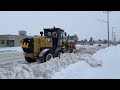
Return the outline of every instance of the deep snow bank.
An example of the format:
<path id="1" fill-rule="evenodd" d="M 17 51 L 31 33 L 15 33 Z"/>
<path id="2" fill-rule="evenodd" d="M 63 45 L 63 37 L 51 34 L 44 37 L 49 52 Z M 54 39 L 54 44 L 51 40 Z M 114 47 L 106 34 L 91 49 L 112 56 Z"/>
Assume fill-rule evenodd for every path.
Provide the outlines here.
<path id="1" fill-rule="evenodd" d="M 120 69 L 119 71 L 120 65 L 120 45 L 116 46 L 112 46 L 105 49 L 103 49 L 99 51 L 92 56 L 92 60 L 94 57 L 94 60 L 98 61 L 97 60 L 103 61 L 101 62 L 102 64 L 102 66 L 97 68 L 93 68 L 88 66 L 89 65 L 84 62 L 78 62 L 74 64 L 69 65 L 67 68 L 63 69 L 62 68 L 60 72 L 56 72 L 51 78 L 52 79 L 57 79 L 55 78 L 64 79 L 120 79 Z M 88 61 L 91 61 L 89 58 Z"/>
<path id="2" fill-rule="evenodd" d="M 119 71 L 120 65 L 120 45 L 116 45 L 118 46 L 112 46 L 105 49 L 99 51 L 93 55 L 95 59 L 96 58 L 97 59 L 101 59 L 103 64 L 102 63 L 103 67 L 102 66 L 101 70 L 100 72 L 102 73 L 100 73 L 98 72 L 97 76 L 99 74 L 103 76 L 103 78 L 108 78 L 117 79 L 115 78 L 119 79 L 118 78 L 120 79 L 120 69 Z"/>
<path id="3" fill-rule="evenodd" d="M 0 68 L 0 79 L 25 79 L 23 78 L 28 79 L 33 79 L 34 77 L 34 75 L 31 68 L 30 69 L 27 65 L 23 64 L 13 63 L 15 64 L 12 64 L 9 66 L 5 68 Z"/>
<path id="4" fill-rule="evenodd" d="M 66 67 L 71 64 L 81 61 L 87 62 L 89 66 L 96 67 L 98 64 L 98 62 L 91 57 L 91 54 L 95 52 L 101 48 L 102 47 L 95 47 L 91 48 L 83 48 L 83 50 L 79 49 L 78 48 L 76 53 L 66 53 L 62 55 L 61 54 L 61 58 L 54 58 L 49 61 L 48 61 L 45 63 L 39 64 L 39 62 L 37 62 L 29 64 L 25 64 L 15 63 L 7 65 L 1 68 L 0 69 L 0 79 L 40 79 L 49 78 L 56 72 L 60 71 L 61 69 Z"/>
<path id="5" fill-rule="evenodd" d="M 72 63 L 74 63 L 78 61 L 79 56 L 78 56 L 72 53 L 70 54 L 68 54 L 67 53 L 62 55 L 61 54 L 61 58 L 54 58 L 49 61 L 48 61 L 45 63 L 39 64 L 39 63 L 23 64 L 17 63 L 11 64 L 5 67 L 1 68 L 0 69 L 0 79 L 4 79 L 6 78 L 11 79 L 15 78 L 16 79 L 27 79 L 42 78 L 48 78 L 55 72 L 60 70 L 60 68 L 63 68 Z"/>
<path id="6" fill-rule="evenodd" d="M 82 61 L 83 62 L 78 62 L 74 64 L 69 65 L 67 68 L 63 69 L 62 68 L 60 72 L 58 72 L 54 73 L 54 75 L 49 79 L 78 79 L 86 77 L 87 73 L 88 75 L 87 71 L 91 69 L 93 67 L 91 67 L 86 63 Z"/>
<path id="7" fill-rule="evenodd" d="M 17 63 L 11 64 L 6 67 L 2 68 L 0 68 L 0 79 L 8 79 L 6 78 L 11 79 L 35 79 L 39 78 L 37 79 L 42 78 L 50 78 L 53 73 L 58 71 L 62 68 L 66 67 L 66 66 L 76 62 L 79 61 L 84 60 L 84 58 L 88 55 L 85 55 L 81 57 L 80 55 L 76 55 L 72 53 L 73 54 L 63 54 L 61 58 L 56 58 L 52 59 L 49 61 L 45 63 L 40 64 L 36 63 L 28 64 L 21 64 Z"/>
<path id="8" fill-rule="evenodd" d="M 92 62 L 93 58 L 92 60 L 89 55 L 83 54 L 85 55 L 77 54 L 72 54 L 74 53 L 69 54 L 65 53 L 67 54 L 64 54 L 60 57 L 62 58 L 56 58 L 52 59 L 49 61 L 48 61 L 45 63 L 40 64 L 36 62 L 36 63 L 27 64 L 23 64 L 17 63 L 11 64 L 5 67 L 1 68 L 0 69 L 0 79 L 8 79 L 6 78 L 11 79 L 34 79 L 49 78 L 56 72 L 57 72 L 63 68 L 64 68 L 71 64 L 75 63 L 79 61 L 85 61 L 87 60 L 89 64 L 94 65 L 94 67 L 97 66 L 97 63 L 93 61 Z"/>

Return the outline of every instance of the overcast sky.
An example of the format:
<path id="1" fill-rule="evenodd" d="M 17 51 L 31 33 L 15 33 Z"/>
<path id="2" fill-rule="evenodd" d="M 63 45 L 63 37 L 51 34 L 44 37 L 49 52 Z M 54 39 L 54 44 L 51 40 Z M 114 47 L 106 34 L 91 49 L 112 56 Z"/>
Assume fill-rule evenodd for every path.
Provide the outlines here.
<path id="1" fill-rule="evenodd" d="M 88 38 L 92 37 L 97 40 L 100 38 L 101 39 L 107 39 L 107 23 L 101 22 L 96 20 L 102 20 L 107 21 L 106 14 L 101 11 L 0 11 L 0 35 L 5 34 L 11 34 L 18 35 L 18 31 L 21 30 L 25 30 L 27 31 L 27 35 L 39 35 L 39 32 L 43 30 L 43 28 L 52 28 L 53 26 L 61 28 L 65 30 L 68 34 L 72 35 L 77 34 L 79 38 L 79 40 L 84 39 L 90 39 Z M 115 27 L 114 30 L 116 33 L 117 40 L 119 40 L 120 38 L 120 11 L 113 11 L 111 12 L 110 13 L 110 38 L 111 40 L 111 35 L 112 27 Z"/>

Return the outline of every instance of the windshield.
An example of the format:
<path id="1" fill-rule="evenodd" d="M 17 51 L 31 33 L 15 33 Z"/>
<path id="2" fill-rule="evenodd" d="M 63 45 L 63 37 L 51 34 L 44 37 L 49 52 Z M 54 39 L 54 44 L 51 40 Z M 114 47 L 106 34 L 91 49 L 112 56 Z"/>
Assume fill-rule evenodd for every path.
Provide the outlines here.
<path id="1" fill-rule="evenodd" d="M 47 36 L 51 36 L 51 32 L 47 32 Z"/>

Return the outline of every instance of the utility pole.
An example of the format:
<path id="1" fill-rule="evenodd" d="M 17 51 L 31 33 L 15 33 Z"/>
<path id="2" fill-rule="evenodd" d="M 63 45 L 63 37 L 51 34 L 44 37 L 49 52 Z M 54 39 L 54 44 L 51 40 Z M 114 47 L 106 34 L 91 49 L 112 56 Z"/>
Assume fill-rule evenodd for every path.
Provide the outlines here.
<path id="1" fill-rule="evenodd" d="M 114 28 L 116 27 L 112 27 L 112 36 L 111 41 L 113 42 L 114 41 L 113 32 L 113 28 Z"/>
<path id="2" fill-rule="evenodd" d="M 113 32 L 113 40 L 115 46 L 115 32 Z"/>
<path id="3" fill-rule="evenodd" d="M 116 45 L 116 39 L 115 32 L 113 32 L 114 38 L 114 45 Z"/>
<path id="4" fill-rule="evenodd" d="M 107 10 L 107 21 L 108 33 L 108 48 L 109 46 L 109 12 Z"/>
<path id="5" fill-rule="evenodd" d="M 108 48 L 109 46 L 109 15 L 110 11 L 107 11 L 102 13 L 107 13 L 107 21 L 99 20 L 97 21 L 101 21 L 107 23 L 107 27 L 108 31 L 107 29 L 108 41 Z"/>
<path id="6" fill-rule="evenodd" d="M 111 40 L 113 43 L 113 26 L 112 29 L 112 36 Z"/>

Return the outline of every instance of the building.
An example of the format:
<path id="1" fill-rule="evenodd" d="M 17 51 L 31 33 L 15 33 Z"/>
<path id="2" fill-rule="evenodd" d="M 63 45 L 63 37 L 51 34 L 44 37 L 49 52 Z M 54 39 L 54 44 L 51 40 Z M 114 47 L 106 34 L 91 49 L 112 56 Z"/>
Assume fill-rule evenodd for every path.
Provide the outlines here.
<path id="1" fill-rule="evenodd" d="M 69 40 L 74 41 L 77 45 L 78 43 L 78 38 L 76 34 L 72 36 L 69 36 Z"/>
<path id="2" fill-rule="evenodd" d="M 71 42 L 75 42 L 77 45 L 78 41 L 78 38 L 76 34 L 72 36 L 68 36 L 64 37 L 63 41 L 69 40 L 67 41 Z M 68 39 L 68 37 L 69 37 L 69 38 Z"/>
<path id="3" fill-rule="evenodd" d="M 19 35 L 12 35 L 8 34 L 4 35 L 0 35 L 0 47 L 13 47 L 20 46 L 21 45 L 21 41 L 22 39 L 30 37 L 31 36 L 27 36 L 26 33 L 26 31 L 19 31 Z"/>

